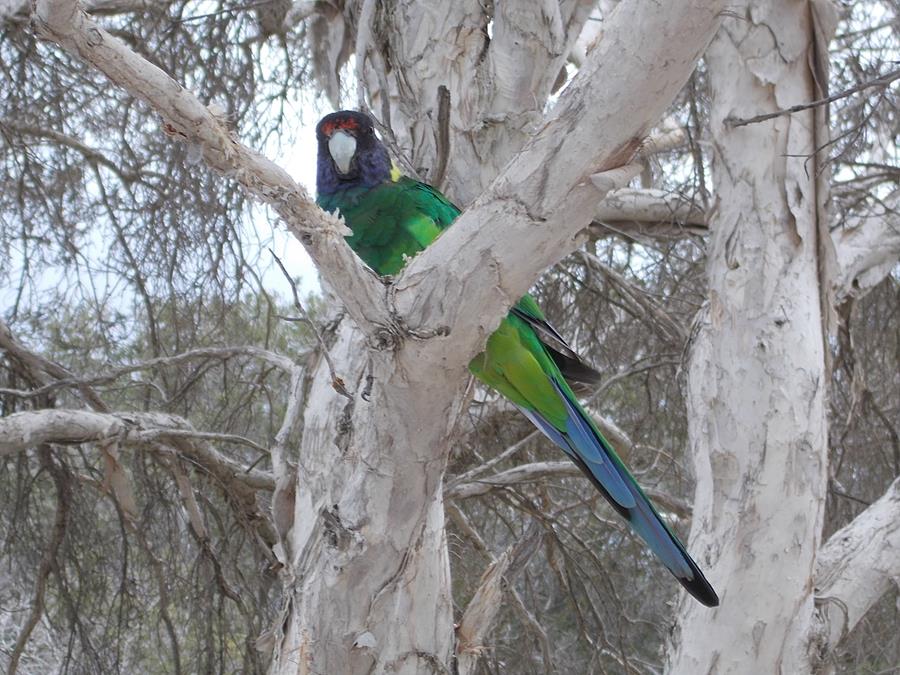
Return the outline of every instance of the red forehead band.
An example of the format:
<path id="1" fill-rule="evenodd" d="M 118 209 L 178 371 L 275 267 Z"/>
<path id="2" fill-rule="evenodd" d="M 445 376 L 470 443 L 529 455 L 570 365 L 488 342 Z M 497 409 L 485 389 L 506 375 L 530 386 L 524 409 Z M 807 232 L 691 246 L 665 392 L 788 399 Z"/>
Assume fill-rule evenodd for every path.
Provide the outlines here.
<path id="1" fill-rule="evenodd" d="M 350 117 L 345 118 L 340 118 L 326 122 L 322 127 L 322 131 L 326 136 L 330 136 L 337 130 L 344 130 L 342 129 L 357 131 L 359 128 L 358 122 L 354 119 Z"/>

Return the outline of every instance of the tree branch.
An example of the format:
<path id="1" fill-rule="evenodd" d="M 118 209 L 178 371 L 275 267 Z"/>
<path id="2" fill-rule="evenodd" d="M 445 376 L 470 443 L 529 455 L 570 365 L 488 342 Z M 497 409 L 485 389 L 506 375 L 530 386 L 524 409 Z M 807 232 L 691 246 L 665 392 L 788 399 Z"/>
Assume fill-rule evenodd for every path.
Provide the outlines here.
<path id="1" fill-rule="evenodd" d="M 880 498 L 847 525 L 831 536 L 818 555 L 815 582 L 817 615 L 819 623 L 820 653 L 826 655 L 832 651 L 882 595 L 888 591 L 892 584 L 900 584 L 900 478 L 897 478 Z"/>
<path id="2" fill-rule="evenodd" d="M 868 88 L 875 87 L 884 88 L 900 77 L 900 68 L 879 77 L 856 85 L 833 95 L 804 104 L 797 105 L 770 113 L 758 115 L 751 118 L 726 117 L 723 122 L 729 127 L 738 127 L 761 122 L 777 117 L 796 113 L 836 101 Z"/>
<path id="3" fill-rule="evenodd" d="M 284 170 L 238 141 L 215 105 L 205 106 L 192 94 L 160 69 L 137 54 L 87 16 L 75 0 L 37 0 L 35 23 L 38 34 L 91 64 L 105 74 L 110 80 L 153 108 L 163 119 L 163 129 L 170 136 L 200 148 L 204 159 L 211 168 L 236 180 L 250 194 L 273 207 L 307 249 L 325 279 L 339 295 L 360 327 L 371 336 L 381 327 L 392 326 L 392 321 L 385 307 L 385 290 L 378 277 L 357 258 L 344 240 L 348 230 L 340 219 L 324 212 L 311 201 L 304 188 L 295 182 Z"/>
<path id="4" fill-rule="evenodd" d="M 190 459 L 213 475 L 227 483 L 237 483 L 254 490 L 273 491 L 275 486 L 273 476 L 260 471 L 246 472 L 242 466 L 203 442 L 187 442 L 193 440 L 199 441 L 210 435 L 194 431 L 186 420 L 173 415 L 158 413 L 100 413 L 83 410 L 45 409 L 15 413 L 0 419 L 0 456 L 11 455 L 45 443 L 71 444 L 117 440 L 124 444 L 148 444 L 150 440 L 164 439 L 181 441 L 178 445 Z M 228 437 L 232 442 L 236 437 Z"/>
<path id="5" fill-rule="evenodd" d="M 447 233 L 411 262 L 396 282 L 396 305 L 409 324 L 422 334 L 453 334 L 451 351 L 448 340 L 432 340 L 433 347 L 416 349 L 416 360 L 434 363 L 437 368 L 461 369 L 483 344 L 508 308 L 525 292 L 541 271 L 575 248 L 575 235 L 589 222 L 602 193 L 593 177 L 626 164 L 639 148 L 642 140 L 686 81 L 719 24 L 721 2 L 677 4 L 664 9 L 628 0 L 620 4 L 605 26 L 604 37 L 529 142 Z M 634 34 L 636 28 L 651 39 L 643 40 Z M 642 81 L 640 91 L 633 85 Z"/>
<path id="6" fill-rule="evenodd" d="M 71 373 L 63 367 L 31 351 L 16 340 L 7 324 L 0 319 L 0 347 L 24 365 L 31 374 L 34 381 L 43 384 L 47 381 L 45 374 L 60 380 L 71 380 L 84 401 L 95 410 L 103 413 L 108 412 L 108 407 L 90 387 L 83 383 L 77 383 Z M 39 387 L 42 391 L 45 386 Z"/>
<path id="7" fill-rule="evenodd" d="M 596 237 L 611 232 L 632 237 L 682 237 L 708 234 L 707 216 L 701 204 L 675 193 L 669 193 L 662 190 L 624 188 L 610 192 L 596 208 L 589 232 Z"/>
<path id="8" fill-rule="evenodd" d="M 460 483 L 453 483 L 445 490 L 444 497 L 448 500 L 461 500 L 484 495 L 496 490 L 531 482 L 535 482 L 556 477 L 583 477 L 581 470 L 571 461 L 548 461 L 525 464 L 494 474 Z M 680 519 L 690 519 L 691 507 L 685 502 L 653 488 L 645 488 L 644 492 L 657 504 L 665 510 L 674 514 Z"/>
<path id="9" fill-rule="evenodd" d="M 838 303 L 864 295 L 888 275 L 900 259 L 900 190 L 896 190 L 879 204 L 880 208 L 873 213 L 853 218 L 840 230 L 832 233 L 838 266 L 834 281 L 834 295 Z"/>

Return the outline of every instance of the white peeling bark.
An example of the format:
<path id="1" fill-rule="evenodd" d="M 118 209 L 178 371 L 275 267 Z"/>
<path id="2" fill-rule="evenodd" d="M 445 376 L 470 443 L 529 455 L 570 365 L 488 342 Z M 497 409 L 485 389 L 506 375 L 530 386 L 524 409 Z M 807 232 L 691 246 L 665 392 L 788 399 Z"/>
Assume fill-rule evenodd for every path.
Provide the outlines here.
<path id="1" fill-rule="evenodd" d="M 297 499 L 286 564 L 286 591 L 290 600 L 271 672 L 354 673 L 380 672 L 407 673 L 449 670 L 454 639 L 449 569 L 444 528 L 442 481 L 451 431 L 459 413 L 454 388 L 441 381 L 420 381 L 414 363 L 393 360 L 391 350 L 367 352 L 360 332 L 344 320 L 331 353 L 354 396 L 352 400 L 336 395 L 320 366 L 307 399 L 302 452 L 298 459 Z M 361 394 L 369 374 L 373 378 L 367 401 Z"/>
<path id="2" fill-rule="evenodd" d="M 838 269 L 834 282 L 836 300 L 841 301 L 862 296 L 883 280 L 900 261 L 900 191 L 895 191 L 889 197 L 878 204 L 873 213 L 851 219 L 845 226 L 832 234 L 836 250 Z"/>
<path id="3" fill-rule="evenodd" d="M 451 326 L 454 349 L 465 344 L 461 363 L 454 364 L 443 339 L 422 346 L 429 352 L 427 361 L 449 368 L 462 368 L 483 344 L 505 311 L 530 287 L 536 276 L 532 268 L 544 270 L 575 248 L 574 236 L 589 222 L 598 201 L 606 193 L 596 188 L 598 174 L 625 164 L 691 74 L 695 63 L 718 26 L 720 3 L 683 3 L 661 12 L 641 2 L 625 2 L 610 17 L 601 44 L 595 49 L 535 135 L 476 202 L 465 211 L 450 230 L 410 263 L 396 283 L 396 306 L 409 325 L 431 333 Z M 635 39 L 636 25 L 647 39 Z M 435 267 L 444 270 L 439 277 L 432 274 Z M 635 81 L 643 82 L 640 91 L 634 88 Z M 480 307 L 480 312 L 468 312 L 469 307 Z"/>
<path id="4" fill-rule="evenodd" d="M 543 118 L 544 105 L 594 2 L 592 0 L 494 3 L 492 16 L 481 1 L 404 0 L 395 4 L 383 19 L 384 49 L 391 72 L 380 79 L 371 70 L 366 78 L 373 111 L 382 118 L 385 101 L 400 146 L 410 155 L 412 165 L 428 182 L 435 183 L 439 154 L 438 88 L 446 87 L 450 96 L 448 135 L 451 158 L 439 187 L 459 204 L 468 204 L 488 185 L 524 143 Z M 488 39 L 488 20 L 494 37 Z"/>
<path id="5" fill-rule="evenodd" d="M 593 52 L 580 79 L 562 95 L 559 106 L 523 154 L 461 220 L 409 266 L 394 283 L 389 300 L 402 323 L 392 335 L 394 351 L 366 351 L 358 332 L 344 325 L 332 353 L 337 370 L 354 394 L 353 401 L 335 395 L 322 366 L 312 380 L 298 471 L 297 503 L 287 562 L 285 622 L 276 627 L 276 659 L 271 672 L 412 672 L 451 670 L 453 636 L 441 484 L 447 449 L 461 405 L 466 365 L 509 306 L 531 285 L 538 272 L 574 247 L 574 235 L 589 222 L 600 193 L 589 176 L 624 163 L 686 79 L 718 23 L 717 8 L 692 4 L 661 17 L 639 2 L 629 3 L 607 29 L 613 45 Z M 630 47 L 635 24 L 671 35 L 696 34 L 695 40 L 680 40 L 683 49 L 649 52 Z M 646 95 L 636 97 L 628 82 L 646 74 L 646 62 L 655 58 L 659 62 Z M 606 88 L 621 95 L 606 100 L 595 85 L 607 76 L 622 89 Z M 359 394 L 371 374 L 373 385 L 367 401 Z"/>
<path id="6" fill-rule="evenodd" d="M 645 189 L 623 188 L 610 193 L 599 203 L 594 215 L 595 220 L 608 223 L 614 223 L 620 221 L 634 221 L 647 223 L 670 224 L 674 227 L 680 225 L 687 231 L 692 229 L 698 233 L 705 233 L 707 229 L 707 217 L 701 205 L 679 194 L 656 189 Z"/>
<path id="7" fill-rule="evenodd" d="M 868 610 L 894 585 L 900 585 L 900 479 L 896 479 L 882 496 L 846 526 L 832 535 L 818 555 L 815 584 L 818 627 L 817 650 L 825 673 L 833 672 L 834 666 L 827 656 L 855 626 Z"/>
<path id="8" fill-rule="evenodd" d="M 237 179 L 251 194 L 273 205 L 307 247 L 325 279 L 345 303 L 354 322 L 343 322 L 330 355 L 349 393 L 336 393 L 326 363 L 312 366 L 300 452 L 277 463 L 287 472 L 296 459 L 297 486 L 293 493 L 280 474 L 276 497 L 286 602 L 280 618 L 261 644 L 273 650 L 272 673 L 408 673 L 451 670 L 454 638 L 441 486 L 448 448 L 461 407 L 465 367 L 510 305 L 526 291 L 540 272 L 574 248 L 576 233 L 590 222 L 598 199 L 630 174 L 621 169 L 682 86 L 714 32 L 723 2 L 688 2 L 664 9 L 635 0 L 626 0 L 607 22 L 603 39 L 532 140 L 460 221 L 408 267 L 392 286 L 384 286 L 360 264 L 344 242 L 340 223 L 318 211 L 286 173 L 239 143 L 209 108 L 88 19 L 71 0 L 38 0 L 41 33 L 87 61 L 162 114 L 168 134 L 199 147 L 210 166 Z M 558 37 L 559 21 L 550 16 L 549 33 Z M 505 21 L 522 21 L 509 6 Z M 294 499 L 293 520 L 285 514 Z"/>
<path id="9" fill-rule="evenodd" d="M 706 55 L 712 93 L 711 128 L 714 146 L 715 214 L 712 220 L 708 266 L 710 299 L 691 350 L 688 405 L 689 433 L 697 483 L 690 548 L 719 592 L 722 605 L 712 610 L 682 599 L 668 659 L 669 673 L 780 673 L 798 675 L 812 672 L 810 641 L 814 629 L 813 576 L 821 535 L 827 483 L 828 445 L 825 394 L 828 378 L 821 299 L 826 290 L 821 285 L 817 182 L 805 159 L 820 143 L 813 111 L 738 128 L 727 127 L 728 116 L 752 116 L 816 98 L 813 71 L 813 12 L 828 8 L 799 0 L 763 1 L 743 6 L 740 18 L 728 19 Z"/>

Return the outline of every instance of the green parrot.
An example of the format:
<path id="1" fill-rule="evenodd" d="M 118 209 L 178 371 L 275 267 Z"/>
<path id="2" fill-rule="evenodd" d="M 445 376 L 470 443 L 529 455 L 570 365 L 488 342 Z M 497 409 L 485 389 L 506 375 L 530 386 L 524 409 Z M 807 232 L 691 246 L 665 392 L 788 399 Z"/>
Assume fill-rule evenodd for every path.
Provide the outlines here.
<path id="1" fill-rule="evenodd" d="M 600 376 L 580 359 L 545 318 L 535 300 L 526 294 L 512 309 L 489 338 L 484 351 L 473 359 L 468 368 L 477 378 L 506 397 L 582 470 L 617 512 L 624 517 L 692 596 L 708 607 L 718 605 L 718 596 L 676 536 L 672 533 L 573 393 L 572 385 L 595 383 Z M 461 212 L 435 188 L 402 175 L 393 166 L 386 148 L 375 135 L 372 120 L 362 112 L 340 111 L 325 116 L 317 125 L 317 203 L 328 212 L 339 211 L 352 233 L 346 241 L 365 263 L 382 276 L 398 274 L 409 258 L 426 248 Z"/>

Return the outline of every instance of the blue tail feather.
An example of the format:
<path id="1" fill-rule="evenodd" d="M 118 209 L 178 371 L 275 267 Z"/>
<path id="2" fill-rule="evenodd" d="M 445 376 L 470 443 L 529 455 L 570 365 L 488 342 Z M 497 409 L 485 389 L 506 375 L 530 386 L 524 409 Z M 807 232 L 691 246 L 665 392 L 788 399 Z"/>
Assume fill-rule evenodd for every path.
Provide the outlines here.
<path id="1" fill-rule="evenodd" d="M 565 451 L 586 474 L 671 572 L 693 596 L 708 606 L 717 606 L 719 601 L 714 590 L 674 534 L 670 531 L 631 475 L 618 458 L 613 450 L 581 408 L 551 377 L 550 379 L 568 413 L 565 432 L 561 432 L 534 410 L 520 409 L 548 438 Z"/>
<path id="2" fill-rule="evenodd" d="M 563 450 L 580 466 L 587 469 L 602 486 L 609 499 L 613 500 L 620 509 L 628 509 L 636 506 L 633 494 L 609 460 L 596 452 L 597 441 L 572 414 L 571 407 L 567 404 L 570 416 L 567 422 L 567 430 L 566 435 L 559 431 L 536 411 L 532 411 L 519 407 L 520 411 L 553 442 Z"/>
<path id="3" fill-rule="evenodd" d="M 568 417 L 566 424 L 569 440 L 574 450 L 611 497 L 621 508 L 630 509 L 636 506 L 635 498 L 632 491 L 619 471 L 602 439 L 594 429 L 589 421 L 584 418 L 584 413 L 572 403 L 562 390 L 554 383 L 556 389 L 566 407 Z"/>
<path id="4" fill-rule="evenodd" d="M 637 500 L 636 511 L 630 512 L 628 520 L 632 527 L 645 541 L 664 564 L 676 577 L 691 580 L 695 577 L 687 558 L 687 555 L 668 530 L 662 523 L 659 517 L 645 496 L 636 494 Z"/>

